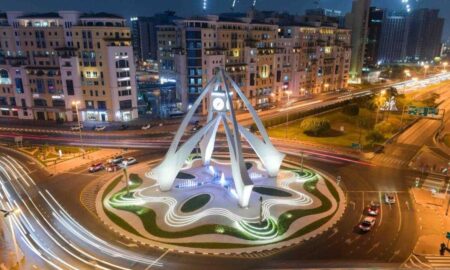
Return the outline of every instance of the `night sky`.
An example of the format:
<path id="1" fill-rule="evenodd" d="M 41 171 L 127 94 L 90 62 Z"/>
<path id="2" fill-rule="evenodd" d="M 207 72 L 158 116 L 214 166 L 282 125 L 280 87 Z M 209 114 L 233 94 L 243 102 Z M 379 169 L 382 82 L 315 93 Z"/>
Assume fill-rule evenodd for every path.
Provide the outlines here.
<path id="1" fill-rule="evenodd" d="M 170 9 L 176 11 L 178 15 L 186 16 L 201 13 L 202 0 L 0 0 L 2 10 L 22 10 L 32 12 L 54 11 L 61 10 L 102 11 L 117 13 L 127 17 L 139 15 L 151 15 L 155 13 Z M 258 0 L 257 5 L 257 9 L 270 10 L 289 11 L 292 13 L 303 14 L 304 9 L 314 7 L 313 0 Z M 446 23 L 443 39 L 447 39 L 450 35 L 450 0 L 421 0 L 420 6 L 424 7 L 441 9 L 440 15 L 445 17 Z M 208 13 L 215 13 L 229 11 L 232 0 L 208 0 Z M 351 9 L 351 0 L 321 0 L 321 7 L 337 9 L 347 12 Z M 383 7 L 391 9 L 402 9 L 401 0 L 372 0 L 372 6 Z M 244 11 L 250 6 L 253 0 L 239 0 L 235 10 L 240 11 Z"/>

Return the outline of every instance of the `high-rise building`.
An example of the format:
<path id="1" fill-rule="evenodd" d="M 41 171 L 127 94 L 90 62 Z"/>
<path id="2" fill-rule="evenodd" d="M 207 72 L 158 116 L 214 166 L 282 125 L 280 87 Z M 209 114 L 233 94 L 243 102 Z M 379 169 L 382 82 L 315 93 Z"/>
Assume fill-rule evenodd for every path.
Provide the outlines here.
<path id="1" fill-rule="evenodd" d="M 167 12 L 156 14 L 151 17 L 132 17 L 131 20 L 132 35 L 133 45 L 133 49 L 135 53 L 135 57 L 137 60 L 144 61 L 149 59 L 153 60 L 157 60 L 158 56 L 157 31 L 157 25 L 168 25 L 173 24 L 173 21 L 180 18 L 175 15 L 175 12 L 171 11 L 165 11 Z"/>
<path id="2" fill-rule="evenodd" d="M 409 17 L 407 11 L 393 11 L 389 12 L 385 11 L 383 17 L 383 21 L 381 27 L 381 34 L 380 36 L 377 61 L 383 64 L 393 63 L 397 62 L 401 62 L 406 60 L 406 48 L 408 40 L 409 26 Z"/>
<path id="3" fill-rule="evenodd" d="M 0 104 L 1 116 L 43 120 L 70 121 L 77 119 L 77 108 L 82 120 L 113 121 L 125 121 L 137 118 L 137 102 L 134 64 L 130 29 L 126 26 L 124 17 L 106 13 L 95 13 L 89 14 L 70 11 L 61 11 L 57 13 L 26 14 L 22 12 L 10 12 L 0 15 L 0 56 L 0 89 Z"/>
<path id="4" fill-rule="evenodd" d="M 286 99 L 288 95 L 293 97 L 313 93 L 332 91 L 347 87 L 351 53 L 350 42 L 351 30 L 341 29 L 336 26 L 323 26 L 319 23 L 312 25 L 292 25 L 280 26 L 276 24 L 257 21 L 248 17 L 230 17 L 206 16 L 186 19 L 176 22 L 176 27 L 161 26 L 158 35 L 158 41 L 163 51 L 171 52 L 177 81 L 177 89 L 178 95 L 183 102 L 185 110 L 194 102 L 207 83 L 214 75 L 216 67 L 224 67 L 253 105 L 258 108 L 264 108 Z M 233 105 L 238 109 L 243 107 L 238 98 Z M 204 102 L 203 113 L 208 103 Z M 164 46 L 161 40 L 166 41 Z"/>
<path id="5" fill-rule="evenodd" d="M 384 10 L 375 7 L 371 7 L 369 13 L 368 33 L 367 38 L 367 42 L 365 54 L 364 59 L 364 66 L 369 68 L 377 65 L 378 59 L 378 53 L 381 35 L 383 18 L 384 14 Z"/>
<path id="6" fill-rule="evenodd" d="M 422 8 L 422 9 L 413 10 L 410 16 L 410 23 L 407 50 L 407 56 L 410 61 L 430 61 L 439 56 L 442 42 L 442 36 L 444 23 L 444 19 L 439 17 L 439 10 Z"/>
<path id="7" fill-rule="evenodd" d="M 361 80 L 362 70 L 364 62 L 364 58 L 365 48 L 367 43 L 369 12 L 371 0 L 353 0 L 352 5 L 352 9 L 351 13 L 347 14 L 346 19 L 346 27 L 352 30 L 352 56 L 350 70 L 350 79 L 354 82 L 360 82 Z"/>
<path id="8" fill-rule="evenodd" d="M 301 16 L 301 22 L 304 23 L 309 24 L 318 22 L 325 25 L 326 24 L 335 24 L 339 27 L 341 28 L 345 28 L 345 16 L 343 16 L 341 11 L 337 10 L 328 9 L 320 8 L 317 8 L 313 9 L 307 9 L 304 16 Z"/>

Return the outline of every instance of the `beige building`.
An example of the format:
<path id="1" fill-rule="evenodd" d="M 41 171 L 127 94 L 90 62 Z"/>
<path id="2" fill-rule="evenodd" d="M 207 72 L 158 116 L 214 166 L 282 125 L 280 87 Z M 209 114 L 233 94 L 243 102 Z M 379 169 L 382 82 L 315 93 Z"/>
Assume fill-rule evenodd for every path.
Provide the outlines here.
<path id="1" fill-rule="evenodd" d="M 57 13 L 27 14 L 20 12 L 8 12 L 0 15 L 0 90 L 0 104 L 1 116 L 28 119 L 71 121 L 77 120 L 76 105 L 82 121 L 126 121 L 137 118 L 137 96 L 135 80 L 135 70 L 129 29 L 125 24 L 125 19 L 116 15 L 104 13 L 87 14 L 71 11 L 61 11 Z"/>
<path id="2" fill-rule="evenodd" d="M 177 79 L 177 88 L 178 94 L 186 109 L 192 104 L 212 76 L 216 67 L 224 67 L 256 108 L 264 108 L 274 105 L 290 96 L 296 97 L 312 93 L 317 93 L 338 90 L 347 86 L 349 63 L 351 57 L 350 38 L 350 30 L 340 29 L 336 26 L 323 26 L 319 24 L 312 26 L 280 26 L 275 24 L 256 21 L 246 17 L 242 18 L 224 18 L 217 16 L 207 16 L 190 18 L 177 21 L 175 27 L 160 26 L 158 33 L 158 41 L 160 53 L 158 59 L 160 63 L 173 59 L 173 79 Z M 243 107 L 238 98 L 234 106 L 239 109 Z M 169 35 L 171 47 L 167 45 Z"/>

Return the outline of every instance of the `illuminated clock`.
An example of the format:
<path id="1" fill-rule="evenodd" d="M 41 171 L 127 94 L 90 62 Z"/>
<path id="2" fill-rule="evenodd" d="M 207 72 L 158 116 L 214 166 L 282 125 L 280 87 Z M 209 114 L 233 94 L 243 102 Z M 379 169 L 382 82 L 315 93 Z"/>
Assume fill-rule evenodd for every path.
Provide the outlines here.
<path id="1" fill-rule="evenodd" d="M 212 103 L 214 110 L 219 111 L 223 111 L 225 108 L 225 103 L 224 99 L 220 97 L 217 97 L 213 99 Z"/>

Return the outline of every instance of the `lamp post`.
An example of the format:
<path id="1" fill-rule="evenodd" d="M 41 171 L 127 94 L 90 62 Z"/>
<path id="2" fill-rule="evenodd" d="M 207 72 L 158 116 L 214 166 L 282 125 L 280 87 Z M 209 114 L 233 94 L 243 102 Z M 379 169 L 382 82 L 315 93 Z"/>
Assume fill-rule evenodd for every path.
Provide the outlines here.
<path id="1" fill-rule="evenodd" d="M 125 159 L 125 161 L 122 161 L 122 164 L 125 178 L 126 188 L 126 195 L 128 198 L 129 194 L 129 182 L 127 169 L 128 163 Z"/>
<path id="2" fill-rule="evenodd" d="M 384 91 L 383 89 L 380 93 L 379 97 L 377 99 L 377 108 L 378 106 L 377 110 L 376 119 L 375 126 L 378 122 L 379 114 L 382 104 L 383 106 L 384 100 L 384 96 L 386 93 L 385 89 Z"/>
<path id="3" fill-rule="evenodd" d="M 11 214 L 12 215 L 21 211 L 18 209 L 12 210 L 8 210 L 0 209 L 0 212 L 3 213 L 4 220 L 5 219 L 9 217 L 9 224 L 12 235 L 15 251 L 17 263 L 19 266 L 20 268 L 19 250 L 15 234 L 14 229 L 11 218 Z"/>
<path id="4" fill-rule="evenodd" d="M 290 96 L 292 93 L 292 91 L 288 90 L 284 92 L 286 93 L 288 98 L 287 101 L 286 117 L 285 134 L 285 138 L 287 138 L 288 129 L 289 115 L 289 109 L 288 109 L 290 102 Z"/>
<path id="5" fill-rule="evenodd" d="M 81 147 L 83 148 L 83 142 L 81 128 L 82 130 L 81 124 L 79 112 L 78 106 L 80 103 L 80 101 L 73 101 L 72 104 L 73 105 L 75 106 L 76 112 L 77 117 L 78 127 L 79 134 Z M 83 155 L 84 157 L 84 154 Z"/>
<path id="6" fill-rule="evenodd" d="M 443 67 L 443 71 L 446 72 L 447 72 L 446 67 L 447 69 L 448 63 L 449 62 L 444 62 L 442 63 Z"/>
<path id="7" fill-rule="evenodd" d="M 324 84 L 325 92 L 328 92 L 328 89 L 330 85 L 327 83 Z"/>
<path id="8" fill-rule="evenodd" d="M 424 67 L 424 72 L 425 76 L 424 77 L 426 78 L 428 70 L 430 66 L 427 64 L 426 64 L 422 67 Z"/>

